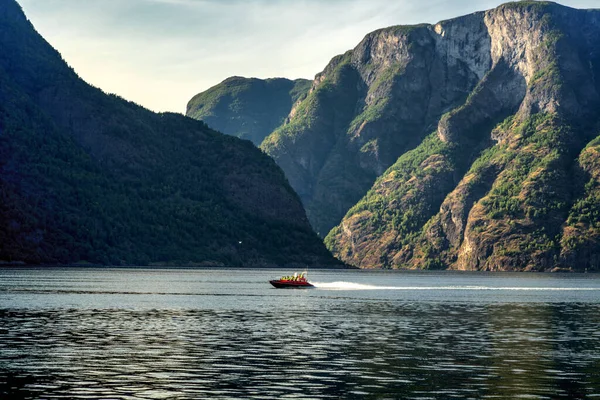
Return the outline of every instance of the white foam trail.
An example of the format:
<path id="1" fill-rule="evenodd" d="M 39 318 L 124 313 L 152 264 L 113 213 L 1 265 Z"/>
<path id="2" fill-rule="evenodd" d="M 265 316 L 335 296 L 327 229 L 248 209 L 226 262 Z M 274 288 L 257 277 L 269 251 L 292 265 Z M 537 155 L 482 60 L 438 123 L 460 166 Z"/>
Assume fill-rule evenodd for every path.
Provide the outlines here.
<path id="1" fill-rule="evenodd" d="M 381 286 L 362 284 L 350 282 L 343 282 L 338 282 L 325 283 L 319 282 L 311 282 L 317 289 L 334 290 L 396 290 L 415 291 L 438 290 L 454 290 L 475 291 L 479 290 L 496 291 L 600 291 L 600 288 L 587 288 L 565 287 L 500 287 L 478 286 Z"/>
<path id="2" fill-rule="evenodd" d="M 389 286 L 382 286 L 368 285 L 356 283 L 348 282 L 335 282 L 329 283 L 311 282 L 314 286 L 320 289 L 337 290 L 399 290 L 404 288 L 399 287 Z"/>

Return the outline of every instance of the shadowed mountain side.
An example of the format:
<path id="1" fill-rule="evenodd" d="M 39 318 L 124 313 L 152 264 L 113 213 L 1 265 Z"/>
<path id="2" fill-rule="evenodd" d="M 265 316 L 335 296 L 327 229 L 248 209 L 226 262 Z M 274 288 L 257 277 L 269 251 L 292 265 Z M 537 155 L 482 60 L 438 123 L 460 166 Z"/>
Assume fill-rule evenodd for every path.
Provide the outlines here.
<path id="1" fill-rule="evenodd" d="M 303 79 L 293 81 L 281 78 L 268 79 L 264 80 L 253 78 L 231 77 L 219 84 L 193 97 L 187 105 L 187 116 L 203 121 L 213 128 L 224 133 L 244 139 L 251 140 L 257 147 L 261 144 L 265 137 L 283 123 L 295 103 L 305 97 L 310 87 L 311 82 Z"/>
<path id="2" fill-rule="evenodd" d="M 14 0 L 0 0 L 0 162 L 0 260 L 9 262 L 48 263 L 151 264 L 155 263 L 240 266 L 309 265 L 339 265 L 311 229 L 300 201 L 275 163 L 250 143 L 211 130 L 203 123 L 175 114 L 156 114 L 90 86 L 78 78 L 56 51 L 37 34 Z"/>

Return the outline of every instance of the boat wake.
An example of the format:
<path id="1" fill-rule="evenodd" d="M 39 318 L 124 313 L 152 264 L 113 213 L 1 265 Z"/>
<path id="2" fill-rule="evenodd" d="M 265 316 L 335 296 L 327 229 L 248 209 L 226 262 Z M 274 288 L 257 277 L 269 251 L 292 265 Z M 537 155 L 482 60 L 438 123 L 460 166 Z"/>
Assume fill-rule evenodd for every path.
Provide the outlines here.
<path id="1" fill-rule="evenodd" d="M 325 283 L 317 282 L 311 282 L 315 287 L 319 289 L 334 290 L 397 290 L 410 289 L 406 287 L 382 286 L 362 284 L 350 282 L 344 282 L 340 281 L 338 282 Z"/>
<path id="2" fill-rule="evenodd" d="M 317 289 L 332 290 L 344 290 L 348 291 L 357 290 L 395 290 L 416 291 L 439 290 L 451 290 L 474 291 L 482 290 L 485 291 L 600 291 L 600 288 L 563 287 L 504 287 L 482 286 L 383 286 L 371 285 L 339 281 L 337 282 L 324 283 L 322 282 L 311 282 Z"/>

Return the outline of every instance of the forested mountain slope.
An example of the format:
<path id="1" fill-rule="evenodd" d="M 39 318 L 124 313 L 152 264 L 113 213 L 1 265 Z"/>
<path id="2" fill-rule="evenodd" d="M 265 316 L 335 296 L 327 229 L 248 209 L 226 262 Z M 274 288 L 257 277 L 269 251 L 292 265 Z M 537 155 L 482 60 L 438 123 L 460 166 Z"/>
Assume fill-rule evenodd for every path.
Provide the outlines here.
<path id="1" fill-rule="evenodd" d="M 338 265 L 311 229 L 300 201 L 275 163 L 250 143 L 211 130 L 203 123 L 175 114 L 156 114 L 85 84 L 65 63 L 57 52 L 37 34 L 14 0 L 0 0 L 0 171 L 0 262 L 52 263 L 86 262 L 115 265 L 160 263 L 241 266 L 283 265 L 295 263 L 305 265 Z"/>
<path id="2" fill-rule="evenodd" d="M 282 78 L 266 79 L 231 77 L 219 84 L 193 97 L 188 104 L 186 115 L 195 119 L 202 120 L 212 128 L 227 134 L 252 141 L 255 145 L 259 146 L 266 136 L 282 124 L 290 112 L 294 104 L 305 97 L 310 87 L 311 81 L 300 79 L 294 81 Z"/>

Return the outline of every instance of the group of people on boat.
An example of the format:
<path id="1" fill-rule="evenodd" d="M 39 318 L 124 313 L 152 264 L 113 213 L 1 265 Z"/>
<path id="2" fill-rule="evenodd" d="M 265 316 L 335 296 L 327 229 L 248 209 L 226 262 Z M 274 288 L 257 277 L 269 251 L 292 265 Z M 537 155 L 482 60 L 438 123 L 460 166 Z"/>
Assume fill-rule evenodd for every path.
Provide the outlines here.
<path id="1" fill-rule="evenodd" d="M 298 273 L 294 273 L 294 275 L 290 276 L 285 276 L 281 278 L 281 281 L 294 281 L 292 282 L 298 281 L 302 281 L 300 282 L 306 281 L 306 272 L 303 272 L 299 274 Z"/>
<path id="2" fill-rule="evenodd" d="M 307 277 L 307 273 L 306 271 L 300 274 L 296 273 L 290 276 L 283 276 L 277 280 L 270 280 L 271 285 L 277 288 L 311 288 L 316 287 L 308 281 Z"/>

